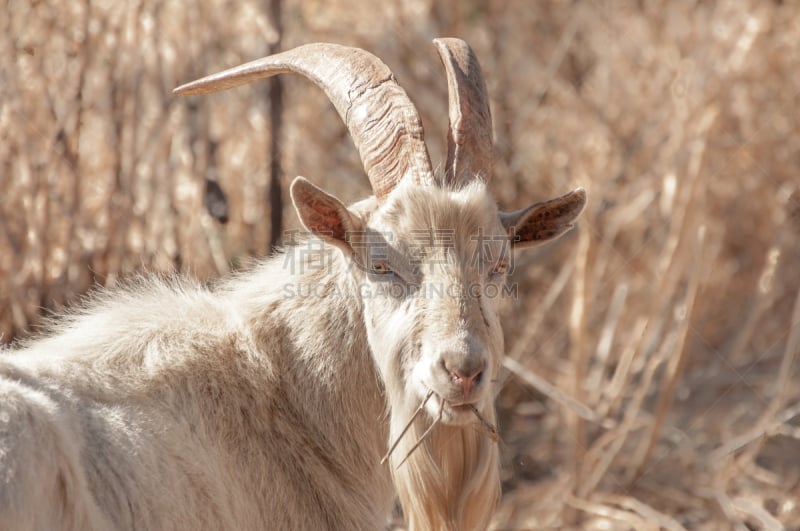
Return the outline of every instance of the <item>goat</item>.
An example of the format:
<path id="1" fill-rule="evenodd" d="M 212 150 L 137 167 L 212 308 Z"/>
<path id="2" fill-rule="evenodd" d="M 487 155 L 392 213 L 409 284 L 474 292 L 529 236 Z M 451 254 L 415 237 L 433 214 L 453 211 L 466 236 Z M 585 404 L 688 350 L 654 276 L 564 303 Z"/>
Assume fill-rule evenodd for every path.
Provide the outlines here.
<path id="1" fill-rule="evenodd" d="M 512 249 L 533 247 L 571 229 L 587 200 L 583 188 L 512 213 L 500 213 L 486 187 L 492 172 L 491 118 L 484 80 L 473 51 L 459 39 L 435 39 L 450 89 L 447 163 L 441 176 L 433 172 L 417 111 L 386 65 L 364 50 L 325 43 L 309 44 L 215 74 L 176 88 L 176 94 L 189 95 L 218 91 L 285 72 L 301 74 L 323 88 L 349 129 L 375 194 L 349 207 L 300 176 L 291 183 L 291 199 L 310 238 L 245 272 L 207 287 L 185 279 L 138 279 L 123 287 L 99 292 L 51 325 L 48 332 L 0 351 L 0 527 L 11 530 L 256 529 L 383 529 L 389 520 L 397 493 L 410 530 L 487 528 L 500 493 L 498 449 L 489 432 L 495 421 L 494 392 L 504 347 L 499 312 Z"/>

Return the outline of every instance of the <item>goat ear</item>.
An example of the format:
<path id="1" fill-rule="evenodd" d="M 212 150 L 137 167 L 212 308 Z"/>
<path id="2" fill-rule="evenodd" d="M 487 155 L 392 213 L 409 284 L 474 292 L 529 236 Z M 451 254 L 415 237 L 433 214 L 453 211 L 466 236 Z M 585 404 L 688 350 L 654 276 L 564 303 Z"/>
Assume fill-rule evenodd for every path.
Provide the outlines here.
<path id="1" fill-rule="evenodd" d="M 349 240 L 351 234 L 363 229 L 362 220 L 355 214 L 349 211 L 340 200 L 329 194 L 302 177 L 298 177 L 291 183 L 290 192 L 292 201 L 300 219 L 305 228 L 316 235 L 344 249 L 348 252 L 352 252 Z"/>
<path id="2" fill-rule="evenodd" d="M 517 249 L 535 246 L 556 238 L 566 232 L 573 227 L 576 220 L 585 207 L 587 196 L 584 188 L 578 188 L 562 196 L 537 203 L 516 212 L 499 214 L 501 221 L 512 238 L 512 246 Z"/>

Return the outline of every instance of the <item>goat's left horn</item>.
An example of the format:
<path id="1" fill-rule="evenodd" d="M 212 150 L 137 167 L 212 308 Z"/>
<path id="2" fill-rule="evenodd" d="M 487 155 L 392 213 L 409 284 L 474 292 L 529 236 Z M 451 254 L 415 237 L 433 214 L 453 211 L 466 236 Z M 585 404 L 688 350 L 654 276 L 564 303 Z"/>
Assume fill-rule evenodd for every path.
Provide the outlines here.
<path id="1" fill-rule="evenodd" d="M 433 173 L 418 112 L 387 66 L 375 56 L 361 49 L 326 43 L 312 43 L 244 64 L 175 88 L 174 93 L 181 95 L 205 94 L 224 90 L 282 73 L 294 73 L 302 75 L 324 90 L 348 128 L 358 151 L 376 197 L 381 200 L 401 181 L 407 179 L 419 184 L 433 184 Z"/>
<path id="2" fill-rule="evenodd" d="M 448 83 L 449 105 L 449 125 L 447 159 L 445 169 L 445 182 L 457 188 L 476 177 L 488 182 L 492 175 L 493 144 L 491 115 L 485 82 L 476 56 L 467 43 L 460 39 L 452 38 L 442 38 L 433 40 L 445 69 Z"/>

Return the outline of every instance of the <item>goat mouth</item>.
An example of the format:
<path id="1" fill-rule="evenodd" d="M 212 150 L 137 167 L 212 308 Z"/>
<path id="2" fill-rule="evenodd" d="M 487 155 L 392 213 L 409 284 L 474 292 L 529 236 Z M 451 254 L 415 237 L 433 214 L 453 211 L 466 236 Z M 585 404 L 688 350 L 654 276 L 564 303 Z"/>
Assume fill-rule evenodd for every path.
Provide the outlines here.
<path id="1" fill-rule="evenodd" d="M 471 423 L 462 421 L 463 417 L 470 414 L 474 415 L 491 440 L 495 443 L 499 443 L 499 436 L 495 426 L 485 418 L 473 403 L 466 403 L 452 404 L 429 388 L 425 397 L 408 422 L 382 459 L 381 464 L 385 463 L 389 458 L 417 417 L 425 408 L 430 399 L 435 396 L 438 401 L 437 413 L 432 422 L 425 431 L 418 439 L 399 464 L 398 469 L 404 463 L 425 439 L 437 424 L 441 422 L 462 425 L 469 425 Z M 444 414 L 447 408 L 449 412 L 450 419 L 446 420 Z M 454 414 L 458 418 L 459 422 L 452 422 Z"/>
<path id="2" fill-rule="evenodd" d="M 484 397 L 478 393 L 466 400 L 460 396 L 453 396 L 452 393 L 442 391 L 435 386 L 423 381 L 423 388 L 425 393 L 424 398 L 420 407 L 424 409 L 428 417 L 434 419 L 438 417 L 442 424 L 454 426 L 461 426 L 475 422 L 475 411 L 480 407 Z"/>
<path id="3" fill-rule="evenodd" d="M 468 400 L 464 400 L 463 397 L 447 398 L 447 394 L 441 394 L 438 392 L 434 391 L 435 404 L 431 404 L 437 408 L 438 408 L 438 402 L 443 400 L 445 410 L 460 411 L 468 412 L 473 407 L 480 407 L 479 405 L 482 401 L 481 397 L 475 396 L 472 397 Z"/>
<path id="4" fill-rule="evenodd" d="M 445 415 L 442 419 L 446 424 L 461 425 L 466 426 L 475 424 L 476 419 L 489 438 L 496 443 L 499 442 L 499 435 L 497 430 L 493 423 L 486 419 L 479 409 L 477 405 L 479 401 L 471 402 L 452 403 L 443 398 L 439 395 L 435 395 L 441 402 L 440 406 Z"/>
<path id="5" fill-rule="evenodd" d="M 443 424 L 464 429 L 471 427 L 475 428 L 478 423 L 486 426 L 492 425 L 487 421 L 485 421 L 483 416 L 478 408 L 475 404 L 455 404 L 445 403 L 443 410 L 443 415 L 442 422 Z"/>
<path id="6" fill-rule="evenodd" d="M 466 402 L 449 400 L 434 392 L 434 399 L 429 402 L 427 410 L 428 414 L 432 417 L 436 417 L 441 409 L 442 413 L 441 420 L 443 424 L 454 426 L 464 426 L 475 423 L 476 414 L 479 410 L 479 406 L 480 400 Z"/>

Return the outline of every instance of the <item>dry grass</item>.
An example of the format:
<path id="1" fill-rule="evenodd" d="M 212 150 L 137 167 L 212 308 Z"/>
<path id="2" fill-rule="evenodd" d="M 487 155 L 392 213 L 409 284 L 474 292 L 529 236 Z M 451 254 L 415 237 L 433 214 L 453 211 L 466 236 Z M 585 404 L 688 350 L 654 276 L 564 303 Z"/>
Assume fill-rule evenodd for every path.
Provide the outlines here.
<path id="1" fill-rule="evenodd" d="M 180 82 L 264 55 L 279 38 L 284 49 L 308 41 L 326 40 L 361 46 L 382 56 L 421 109 L 434 161 L 443 161 L 446 87 L 430 38 L 454 34 L 469 40 L 481 59 L 492 96 L 498 161 L 494 189 L 503 208 L 517 208 L 582 184 L 590 191 L 590 205 L 576 233 L 539 253 L 518 257 L 515 276 L 520 296 L 505 314 L 510 371 L 499 399 L 505 495 L 495 522 L 498 529 L 710 529 L 799 528 L 800 389 L 795 361 L 800 342 L 800 276 L 794 266 L 800 258 L 800 195 L 795 193 L 800 153 L 798 118 L 800 79 L 800 8 L 793 2 L 596 1 L 570 2 L 404 0 L 400 2 L 285 0 L 282 33 L 267 15 L 269 2 L 204 0 L 189 7 L 173 0 L 8 1 L 0 14 L 0 329 L 4 341 L 33 329 L 42 309 L 60 308 L 95 283 L 108 284 L 139 269 L 185 271 L 206 279 L 267 251 L 270 231 L 267 190 L 272 135 L 267 84 L 198 99 L 174 99 L 169 91 Z M 285 186 L 293 175 L 304 174 L 348 201 L 367 195 L 368 185 L 344 128 L 322 94 L 305 81 L 287 78 L 279 143 Z M 205 178 L 217 180 L 228 197 L 229 223 L 220 226 L 203 208 Z M 284 209 L 286 227 L 298 226 L 292 211 Z"/>

